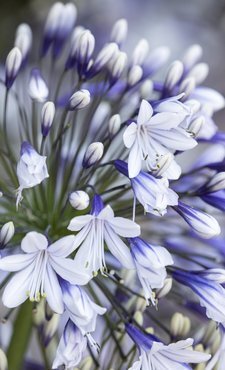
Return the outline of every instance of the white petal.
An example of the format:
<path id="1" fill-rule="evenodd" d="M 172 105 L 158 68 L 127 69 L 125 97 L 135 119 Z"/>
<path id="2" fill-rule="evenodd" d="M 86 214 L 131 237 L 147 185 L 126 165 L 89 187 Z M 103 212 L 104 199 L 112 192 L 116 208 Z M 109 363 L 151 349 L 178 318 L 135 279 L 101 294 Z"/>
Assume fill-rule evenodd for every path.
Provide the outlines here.
<path id="1" fill-rule="evenodd" d="M 70 282 L 71 284 L 82 285 L 86 284 L 90 279 L 90 276 L 84 273 L 79 271 L 80 270 L 80 266 L 76 265 L 76 264 L 73 260 L 69 259 L 61 258 L 53 256 L 50 256 L 49 260 L 52 267 L 56 272 L 56 273 L 64 279 Z"/>
<path id="2" fill-rule="evenodd" d="M 183 113 L 181 114 L 172 113 L 168 112 L 162 112 L 164 113 L 159 113 L 153 116 L 149 122 L 148 123 L 148 127 L 150 128 L 154 126 L 155 127 L 158 129 L 165 130 L 169 130 L 176 127 L 184 120 L 185 116 Z"/>
<path id="3" fill-rule="evenodd" d="M 149 121 L 152 116 L 153 112 L 153 110 L 151 106 L 146 100 L 142 100 L 139 111 L 137 121 L 138 125 L 142 125 Z"/>
<path id="4" fill-rule="evenodd" d="M 53 311 L 59 314 L 62 314 L 64 310 L 64 306 L 62 298 L 62 292 L 56 274 L 52 268 L 48 263 L 47 265 L 44 283 L 44 290 L 46 294 L 46 298 L 49 305 Z"/>
<path id="5" fill-rule="evenodd" d="M 30 282 L 31 275 L 34 267 L 34 264 L 30 264 L 28 267 L 14 275 L 6 286 L 2 298 L 3 303 L 6 307 L 10 307 L 11 308 L 16 307 L 21 304 L 28 298 L 27 294 Z"/>
<path id="6" fill-rule="evenodd" d="M 184 130 L 176 128 L 177 129 L 173 129 L 170 131 L 164 131 L 155 129 L 155 130 L 151 132 L 151 136 L 156 140 L 166 147 L 175 150 L 179 150 L 183 151 L 191 149 L 197 145 L 197 142 L 193 139 Z"/>
<path id="7" fill-rule="evenodd" d="M 206 87 L 197 87 L 191 95 L 191 98 L 197 99 L 198 100 L 204 104 L 211 106 L 214 111 L 220 110 L 220 109 L 224 108 L 225 104 L 225 102 L 224 98 L 220 93 L 213 89 Z"/>
<path id="8" fill-rule="evenodd" d="M 114 218 L 114 213 L 112 208 L 110 207 L 112 206 L 106 205 L 108 206 L 104 207 L 98 215 L 98 219 L 104 220 L 108 220 Z"/>
<path id="9" fill-rule="evenodd" d="M 141 150 L 139 146 L 138 140 L 136 140 L 130 151 L 128 161 L 128 169 L 129 177 L 132 178 L 137 176 L 141 170 L 142 166 L 142 155 Z"/>
<path id="10" fill-rule="evenodd" d="M 73 218 L 70 222 L 68 227 L 67 228 L 72 231 L 78 231 L 80 230 L 86 225 L 93 219 L 93 216 L 88 214 L 89 215 L 78 216 Z"/>
<path id="11" fill-rule="evenodd" d="M 132 122 L 126 129 L 124 132 L 123 137 L 124 144 L 127 148 L 131 148 L 136 138 L 137 132 L 137 124 L 134 122 Z"/>
<path id="12" fill-rule="evenodd" d="M 48 252 L 58 257 L 66 257 L 74 251 L 75 240 L 75 236 L 71 235 L 70 235 L 62 238 L 52 244 L 48 247 Z"/>
<path id="13" fill-rule="evenodd" d="M 14 255 L 8 256 L 1 259 L 0 260 L 0 270 L 7 271 L 18 271 L 23 269 L 30 265 L 30 263 L 34 260 L 35 256 L 35 254 L 16 254 Z"/>
<path id="14" fill-rule="evenodd" d="M 114 256 L 119 260 L 122 265 L 129 269 L 130 269 L 134 268 L 134 264 L 131 255 L 129 248 L 126 245 L 112 229 L 110 226 L 106 225 L 105 227 L 104 234 L 105 241 L 109 249 Z"/>
<path id="15" fill-rule="evenodd" d="M 113 219 L 109 220 L 108 219 L 108 223 L 115 233 L 123 237 L 136 237 L 136 236 L 140 235 L 140 226 L 136 223 L 128 219 L 121 217 L 114 217 Z"/>
<path id="16" fill-rule="evenodd" d="M 28 253 L 32 253 L 37 252 L 40 250 L 42 250 L 46 249 L 48 245 L 48 241 L 46 237 L 43 234 L 39 233 L 33 231 L 26 234 L 26 235 L 22 240 L 21 244 L 21 248 L 24 252 Z"/>

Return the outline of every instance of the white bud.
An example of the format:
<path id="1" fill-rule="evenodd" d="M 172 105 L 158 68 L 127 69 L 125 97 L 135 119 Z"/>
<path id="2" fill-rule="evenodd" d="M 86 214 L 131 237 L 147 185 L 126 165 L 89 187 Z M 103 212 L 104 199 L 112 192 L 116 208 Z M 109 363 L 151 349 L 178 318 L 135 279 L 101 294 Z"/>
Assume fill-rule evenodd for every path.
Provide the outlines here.
<path id="1" fill-rule="evenodd" d="M 202 84 L 207 77 L 209 72 L 209 68 L 208 64 L 204 63 L 198 63 L 191 69 L 187 76 L 188 77 L 193 77 L 195 80 L 196 85 Z"/>
<path id="2" fill-rule="evenodd" d="M 206 186 L 207 190 L 207 191 L 214 192 L 225 189 L 225 172 L 220 172 L 218 173 L 212 177 L 212 179 L 208 182 Z"/>
<path id="3" fill-rule="evenodd" d="M 162 288 L 156 290 L 156 298 L 159 299 L 160 299 L 167 295 L 170 291 L 172 287 L 172 278 L 167 278 L 164 280 L 164 284 Z"/>
<path id="4" fill-rule="evenodd" d="M 90 30 L 83 30 L 85 31 L 81 32 L 78 39 L 77 54 L 79 61 L 84 63 L 88 63 L 93 53 L 95 45 L 95 39 L 93 35 Z"/>
<path id="5" fill-rule="evenodd" d="M 183 59 L 182 60 L 183 63 L 186 71 L 191 69 L 199 60 L 202 56 L 202 48 L 200 45 L 196 44 L 194 45 L 193 45 L 189 48 L 188 49 L 184 55 Z"/>
<path id="6" fill-rule="evenodd" d="M 185 337 L 186 337 L 189 332 L 191 328 L 191 322 L 189 318 L 185 316 L 183 317 L 183 321 L 182 336 Z"/>
<path id="7" fill-rule="evenodd" d="M 5 68 L 6 69 L 5 74 L 5 84 L 8 89 L 11 88 L 11 87 L 17 76 L 19 72 L 22 62 L 22 56 L 21 52 L 18 47 L 14 47 L 9 53 L 6 59 Z"/>
<path id="8" fill-rule="evenodd" d="M 198 135 L 202 128 L 205 122 L 205 120 L 204 116 L 199 116 L 201 117 L 198 117 L 192 121 L 188 127 L 188 132 L 190 132 L 195 138 Z"/>
<path id="9" fill-rule="evenodd" d="M 13 222 L 11 221 L 6 223 L 2 226 L 0 233 L 0 246 L 2 247 L 6 245 L 12 238 L 13 237 L 15 232 L 15 228 Z"/>
<path id="10" fill-rule="evenodd" d="M 183 64 L 183 63 L 178 60 L 172 63 L 167 73 L 166 79 L 164 84 L 167 89 L 173 89 L 174 87 L 179 81 L 183 74 L 184 69 Z"/>
<path id="11" fill-rule="evenodd" d="M 138 83 L 141 79 L 143 75 L 143 69 L 138 65 L 133 65 L 129 71 L 128 75 L 127 82 L 129 86 L 133 86 Z"/>
<path id="12" fill-rule="evenodd" d="M 4 351 L 0 348 L 0 370 L 8 370 L 8 363 L 6 355 Z"/>
<path id="13" fill-rule="evenodd" d="M 26 59 L 31 48 L 32 42 L 32 31 L 29 25 L 25 23 L 21 23 L 23 24 L 19 25 L 16 31 L 16 33 L 14 45 L 20 49 L 22 55 L 22 59 L 25 60 Z"/>
<path id="14" fill-rule="evenodd" d="M 123 72 L 127 62 L 127 57 L 126 53 L 119 51 L 115 57 L 109 65 L 110 74 L 111 74 L 112 81 L 116 81 L 119 79 Z"/>
<path id="15" fill-rule="evenodd" d="M 179 336 L 180 336 L 182 331 L 183 325 L 183 315 L 180 313 L 176 312 L 172 317 L 170 324 L 170 331 L 171 333 L 174 337 Z"/>
<path id="16" fill-rule="evenodd" d="M 45 34 L 49 35 L 48 36 L 48 37 L 52 37 L 55 33 L 58 27 L 60 18 L 62 14 L 64 9 L 64 5 L 60 2 L 55 2 L 57 3 L 54 3 L 49 12 L 48 15 L 45 26 Z"/>
<path id="17" fill-rule="evenodd" d="M 149 50 L 149 45 L 147 40 L 145 39 L 141 39 L 136 46 L 133 52 L 132 59 L 132 65 L 142 65 L 146 58 Z"/>
<path id="18" fill-rule="evenodd" d="M 55 313 L 54 313 L 50 320 L 44 325 L 44 329 L 43 333 L 44 337 L 44 343 L 46 347 L 56 332 L 58 328 L 60 317 L 60 315 Z"/>
<path id="19" fill-rule="evenodd" d="M 41 113 L 41 117 L 42 127 L 41 125 L 42 130 L 42 134 L 44 137 L 47 136 L 52 125 L 55 114 L 55 106 L 53 102 L 49 101 L 43 105 Z"/>
<path id="20" fill-rule="evenodd" d="M 121 124 L 121 118 L 119 114 L 116 114 L 112 116 L 109 121 L 108 127 L 109 133 L 111 137 L 115 135 L 120 130 Z"/>
<path id="21" fill-rule="evenodd" d="M 201 107 L 201 103 L 198 101 L 194 99 L 190 99 L 190 100 L 185 101 L 185 105 L 189 108 L 190 108 L 191 114 L 196 114 L 198 111 L 199 113 L 199 111 Z"/>
<path id="22" fill-rule="evenodd" d="M 107 64 L 110 60 L 118 51 L 118 45 L 115 43 L 108 43 L 101 49 L 97 56 L 94 64 L 97 71 L 98 71 Z"/>
<path id="23" fill-rule="evenodd" d="M 40 71 L 36 68 L 31 71 L 31 73 L 28 89 L 30 97 L 34 100 L 39 101 L 37 102 L 42 102 L 46 101 L 49 93 L 49 91 L 46 83 L 41 75 Z"/>
<path id="24" fill-rule="evenodd" d="M 72 192 L 69 196 L 69 201 L 72 207 L 78 210 L 82 210 L 86 209 L 89 205 L 90 200 L 89 195 L 84 191 L 80 190 Z"/>
<path id="25" fill-rule="evenodd" d="M 125 40 L 127 36 L 128 24 L 126 19 L 122 18 L 123 19 L 119 19 L 114 25 L 111 32 L 111 41 L 116 43 L 119 45 L 121 45 Z"/>
<path id="26" fill-rule="evenodd" d="M 84 168 L 88 168 L 95 164 L 102 158 L 104 150 L 104 147 L 102 143 L 100 142 L 94 142 L 89 145 L 84 156 L 82 165 L 83 165 Z"/>
<path id="27" fill-rule="evenodd" d="M 70 98 L 69 103 L 69 108 L 70 110 L 74 110 L 77 109 L 77 110 L 85 108 L 89 105 L 91 99 L 89 91 L 85 89 L 81 89 L 73 94 Z"/>
<path id="28" fill-rule="evenodd" d="M 180 99 L 181 101 L 186 100 L 188 96 L 192 93 L 196 86 L 195 81 L 196 80 L 192 77 L 188 77 L 184 79 L 180 85 L 179 92 L 179 93 L 183 93 L 185 94 L 183 98 Z"/>
<path id="29" fill-rule="evenodd" d="M 147 100 L 149 99 L 153 91 L 153 82 L 150 80 L 148 79 L 144 81 L 141 86 L 140 90 L 141 98 Z"/>

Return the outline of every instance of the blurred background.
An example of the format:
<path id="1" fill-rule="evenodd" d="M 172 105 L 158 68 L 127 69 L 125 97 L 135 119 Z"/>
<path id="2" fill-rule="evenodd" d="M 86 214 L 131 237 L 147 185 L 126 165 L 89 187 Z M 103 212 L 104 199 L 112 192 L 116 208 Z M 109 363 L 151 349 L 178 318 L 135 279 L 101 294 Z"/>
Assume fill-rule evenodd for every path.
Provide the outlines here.
<path id="1" fill-rule="evenodd" d="M 129 26 L 128 48 L 133 47 L 140 37 L 144 37 L 148 39 L 151 47 L 166 45 L 170 47 L 171 51 L 171 60 L 179 58 L 190 44 L 199 43 L 203 46 L 204 50 L 203 61 L 207 62 L 210 66 L 210 72 L 207 82 L 208 86 L 218 89 L 225 96 L 225 0 L 115 0 L 75 0 L 78 10 L 78 24 L 82 24 L 91 29 L 94 33 L 98 35 L 98 40 L 104 39 L 109 32 L 115 20 L 122 17 L 128 18 Z M 47 11 L 54 1 L 50 0 L 0 0 L 0 43 L 1 61 L 3 61 L 13 43 L 15 29 L 18 24 L 25 21 L 31 25 L 35 33 L 36 38 L 41 36 L 43 22 L 46 16 Z M 221 127 L 225 119 L 225 114 L 222 110 L 217 118 Z"/>

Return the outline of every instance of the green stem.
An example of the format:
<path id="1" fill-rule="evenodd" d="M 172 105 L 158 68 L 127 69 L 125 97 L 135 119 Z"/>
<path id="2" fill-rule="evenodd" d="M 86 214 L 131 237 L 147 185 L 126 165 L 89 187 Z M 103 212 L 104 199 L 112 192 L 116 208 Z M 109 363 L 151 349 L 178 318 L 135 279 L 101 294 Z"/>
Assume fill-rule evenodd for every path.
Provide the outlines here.
<path id="1" fill-rule="evenodd" d="M 28 301 L 21 305 L 14 323 L 14 328 L 12 337 L 9 346 L 7 353 L 8 363 L 8 370 L 22 370 L 26 352 L 30 337 L 31 333 L 32 321 L 32 304 Z"/>

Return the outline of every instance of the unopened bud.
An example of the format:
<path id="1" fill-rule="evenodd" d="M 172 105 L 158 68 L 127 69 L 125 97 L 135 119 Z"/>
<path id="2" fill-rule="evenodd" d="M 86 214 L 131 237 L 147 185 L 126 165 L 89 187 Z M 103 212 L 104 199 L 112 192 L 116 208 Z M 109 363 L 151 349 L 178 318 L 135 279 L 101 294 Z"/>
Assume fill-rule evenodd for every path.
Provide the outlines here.
<path id="1" fill-rule="evenodd" d="M 109 68 L 112 82 L 116 82 L 119 79 L 123 72 L 125 68 L 127 61 L 127 57 L 126 53 L 119 51 L 115 57 L 109 65 Z"/>
<path id="2" fill-rule="evenodd" d="M 69 201 L 71 205 L 74 209 L 81 210 L 82 210 L 86 209 L 89 205 L 90 200 L 89 195 L 84 191 L 80 190 L 72 192 L 69 196 Z"/>
<path id="3" fill-rule="evenodd" d="M 170 291 L 172 287 L 172 278 L 166 278 L 164 282 L 164 286 L 161 288 L 156 290 L 156 298 L 159 299 L 160 299 L 166 296 Z"/>
<path id="4" fill-rule="evenodd" d="M 136 311 L 134 315 L 134 318 L 137 323 L 141 326 L 143 325 L 143 315 L 141 311 Z"/>
<path id="5" fill-rule="evenodd" d="M 15 231 L 14 225 L 12 221 L 5 223 L 2 227 L 0 233 L 0 248 L 2 248 L 11 240 L 14 235 Z"/>
<path id="6" fill-rule="evenodd" d="M 104 147 L 102 143 L 100 142 L 94 142 L 89 145 L 84 156 L 82 165 L 83 165 L 84 168 L 88 168 L 95 164 L 102 158 L 104 150 Z"/>
<path id="7" fill-rule="evenodd" d="M 127 20 L 123 18 L 121 19 L 119 19 L 114 25 L 111 32 L 111 41 L 116 43 L 119 45 L 120 45 L 125 41 L 127 34 L 128 27 Z"/>
<path id="8" fill-rule="evenodd" d="M 196 137 L 200 132 L 205 122 L 205 120 L 204 116 L 201 116 L 197 118 L 192 121 L 188 127 L 188 132 L 194 137 Z"/>
<path id="9" fill-rule="evenodd" d="M 196 85 L 198 85 L 202 83 L 206 78 L 208 76 L 209 68 L 208 64 L 204 63 L 198 63 L 192 68 L 188 74 L 188 77 L 193 77 L 195 80 Z"/>
<path id="10" fill-rule="evenodd" d="M 77 58 L 79 62 L 87 65 L 93 53 L 95 45 L 95 39 L 93 35 L 90 30 L 84 30 L 84 31 L 80 33 L 79 38 L 77 42 L 78 43 L 77 50 Z"/>
<path id="11" fill-rule="evenodd" d="M 185 316 L 184 316 L 183 320 L 183 324 L 182 335 L 184 337 L 186 337 L 189 332 L 191 328 L 191 322 L 189 318 Z"/>
<path id="12" fill-rule="evenodd" d="M 133 52 L 132 59 L 132 65 L 142 65 L 146 58 L 149 50 L 149 45 L 147 40 L 145 39 L 141 39 L 136 46 Z"/>
<path id="13" fill-rule="evenodd" d="M 20 49 L 22 56 L 22 60 L 25 61 L 30 51 L 32 43 L 32 31 L 29 25 L 25 23 L 19 25 L 16 31 L 16 33 L 14 45 Z"/>
<path id="14" fill-rule="evenodd" d="M 96 58 L 94 65 L 94 67 L 96 71 L 100 71 L 110 60 L 118 51 L 118 45 L 115 43 L 108 43 L 101 49 Z"/>
<path id="15" fill-rule="evenodd" d="M 195 80 L 193 77 L 189 77 L 185 79 L 184 79 L 180 85 L 179 93 L 183 93 L 185 94 L 183 98 L 179 99 L 182 101 L 186 100 L 188 97 L 192 92 L 195 88 L 196 87 Z"/>
<path id="16" fill-rule="evenodd" d="M 208 192 L 215 192 L 220 190 L 224 190 L 225 188 L 225 172 L 220 172 L 213 176 L 212 179 L 207 183 L 206 187 Z"/>
<path id="17" fill-rule="evenodd" d="M 143 74 L 143 69 L 138 65 L 133 65 L 129 71 L 127 79 L 127 82 L 129 86 L 133 86 L 138 83 L 141 79 Z"/>
<path id="18" fill-rule="evenodd" d="M 6 355 L 4 351 L 0 348 L 0 370 L 8 370 L 8 363 Z"/>
<path id="19" fill-rule="evenodd" d="M 175 86 L 180 80 L 183 74 L 184 66 L 183 68 L 183 63 L 178 60 L 172 63 L 167 73 L 166 79 L 164 84 L 166 89 L 170 90 L 174 88 Z"/>
<path id="20" fill-rule="evenodd" d="M 183 63 L 186 71 L 190 70 L 194 65 L 198 62 L 202 55 L 202 48 L 200 45 L 196 44 L 194 45 L 193 45 L 189 48 L 188 49 L 184 55 L 183 59 L 182 60 Z"/>
<path id="21" fill-rule="evenodd" d="M 8 90 L 12 86 L 19 72 L 22 62 L 22 56 L 21 52 L 18 47 L 14 47 L 9 53 L 6 59 L 5 68 L 5 85 L 7 88 Z"/>
<path id="22" fill-rule="evenodd" d="M 43 105 L 43 106 L 41 114 L 41 124 L 42 134 L 45 138 L 47 136 L 52 125 L 55 114 L 55 106 L 53 102 L 49 101 Z"/>
<path id="23" fill-rule="evenodd" d="M 119 114 L 116 114 L 112 116 L 109 121 L 108 128 L 110 136 L 112 137 L 117 134 L 120 129 L 121 125 L 121 118 Z"/>
<path id="24" fill-rule="evenodd" d="M 28 89 L 30 97 L 34 100 L 38 101 L 39 102 L 45 102 L 47 99 L 49 92 L 48 88 L 46 83 L 41 75 L 40 71 L 38 69 L 34 68 L 31 72 Z"/>
<path id="25" fill-rule="evenodd" d="M 150 97 L 153 91 L 153 83 L 152 81 L 148 79 L 149 80 L 145 80 L 142 84 L 140 90 L 141 99 L 149 100 Z"/>
<path id="26" fill-rule="evenodd" d="M 43 335 L 44 337 L 44 342 L 45 346 L 47 346 L 53 337 L 56 332 L 57 331 L 60 318 L 60 315 L 55 313 L 54 313 L 52 317 L 46 324 L 44 327 Z"/>
<path id="27" fill-rule="evenodd" d="M 170 330 L 171 334 L 175 337 L 185 337 L 188 333 L 191 327 L 190 319 L 188 317 L 184 316 L 180 313 L 176 312 L 172 317 L 170 325 Z"/>
<path id="28" fill-rule="evenodd" d="M 91 99 L 89 90 L 83 89 L 76 92 L 70 97 L 69 104 L 69 110 L 79 110 L 85 108 L 89 105 Z"/>

